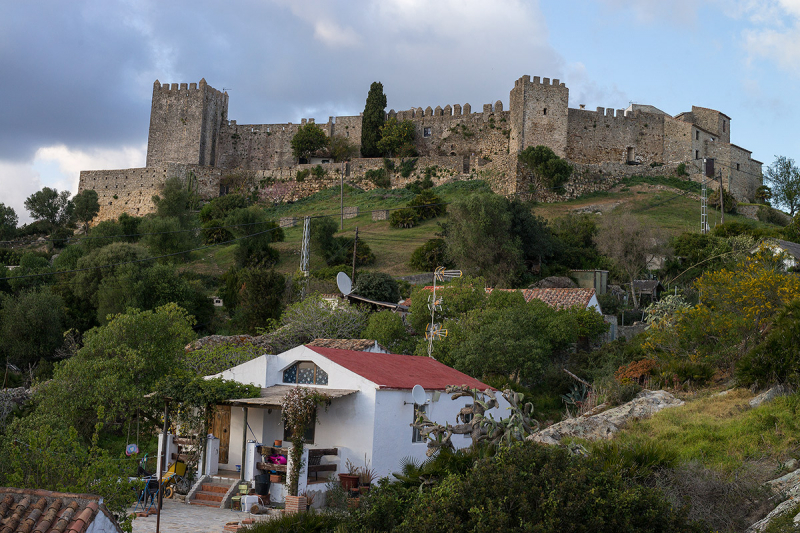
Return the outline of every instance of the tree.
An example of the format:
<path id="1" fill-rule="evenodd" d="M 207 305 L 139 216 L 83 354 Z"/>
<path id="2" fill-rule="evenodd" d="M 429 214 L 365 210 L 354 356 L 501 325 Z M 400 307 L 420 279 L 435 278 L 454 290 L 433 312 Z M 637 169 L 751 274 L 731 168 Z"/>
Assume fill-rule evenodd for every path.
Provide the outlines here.
<path id="1" fill-rule="evenodd" d="M 180 254 L 195 247 L 197 243 L 197 236 L 192 232 L 182 231 L 181 220 L 175 216 L 147 216 L 139 226 L 139 230 L 143 235 L 141 241 L 150 251 L 155 256 L 161 256 L 171 254 L 179 254 L 161 259 L 162 262 L 184 262 L 187 258 L 187 254 Z"/>
<path id="2" fill-rule="evenodd" d="M 86 189 L 79 193 L 73 198 L 74 210 L 74 214 L 78 221 L 84 223 L 84 232 L 88 231 L 88 225 L 99 212 L 99 205 L 97 192 L 92 189 Z"/>
<path id="3" fill-rule="evenodd" d="M 485 276 L 490 285 L 508 287 L 520 282 L 528 269 L 528 265 L 532 266 L 552 254 L 552 238 L 542 218 L 533 216 L 525 205 L 494 194 L 474 194 L 464 198 L 460 198 L 450 204 L 448 221 L 443 224 L 448 259 L 457 267 L 471 274 Z"/>
<path id="4" fill-rule="evenodd" d="M 416 150 L 413 143 L 415 136 L 415 128 L 413 122 L 409 120 L 398 122 L 396 118 L 392 116 L 380 129 L 380 139 L 377 145 L 379 151 L 383 154 L 389 157 L 412 157 L 416 155 Z"/>
<path id="5" fill-rule="evenodd" d="M 358 147 L 347 138 L 340 135 L 334 135 L 329 139 L 328 146 L 331 157 L 337 162 L 348 161 L 359 154 Z"/>
<path id="6" fill-rule="evenodd" d="M 400 299 L 400 291 L 398 283 L 391 275 L 380 272 L 363 272 L 358 275 L 356 286 L 354 292 L 360 296 L 378 301 L 397 303 Z"/>
<path id="7" fill-rule="evenodd" d="M 776 156 L 775 162 L 764 170 L 764 179 L 771 187 L 772 198 L 774 202 L 787 208 L 792 217 L 800 207 L 800 170 L 796 165 L 794 160 L 783 156 Z"/>
<path id="8" fill-rule="evenodd" d="M 13 208 L 2 203 L 0 203 L 0 239 L 5 240 L 11 239 L 16 235 L 16 231 L 18 220 L 18 216 Z"/>
<path id="9" fill-rule="evenodd" d="M 238 238 L 237 247 L 234 253 L 234 258 L 238 267 L 255 267 L 268 268 L 277 264 L 280 259 L 280 253 L 269 245 L 274 242 L 280 242 L 284 240 L 284 232 L 276 222 L 268 218 L 264 210 L 254 206 L 247 208 L 233 210 L 225 219 L 225 226 L 233 226 L 229 229 Z"/>
<path id="10" fill-rule="evenodd" d="M 328 145 L 328 139 L 323 130 L 314 123 L 309 122 L 301 126 L 291 140 L 291 144 L 293 156 L 302 162 L 309 159 L 310 156 Z"/>
<path id="11" fill-rule="evenodd" d="M 540 145 L 535 147 L 530 146 L 524 150 L 518 155 L 518 159 L 522 165 L 530 171 L 546 188 L 553 189 L 559 188 L 562 184 L 568 180 L 572 173 L 573 169 L 571 165 L 557 155 L 547 146 Z"/>
<path id="12" fill-rule="evenodd" d="M 651 227 L 644 224 L 630 212 L 619 215 L 613 215 L 606 218 L 595 239 L 599 251 L 613 260 L 618 267 L 625 273 L 631 284 L 631 291 L 634 307 L 638 309 L 639 305 L 638 299 L 633 287 L 633 282 L 641 272 L 645 270 L 648 264 L 661 249 L 658 232 Z"/>
<path id="13" fill-rule="evenodd" d="M 271 269 L 263 268 L 247 268 L 239 271 L 237 276 L 239 286 L 237 308 L 234 318 L 234 322 L 241 326 L 244 330 L 254 333 L 260 328 L 265 328 L 271 320 L 277 320 L 280 316 L 282 308 L 282 301 L 286 286 L 286 280 L 283 275 Z"/>
<path id="14" fill-rule="evenodd" d="M 130 310 L 126 313 L 115 316 L 107 325 L 91 330 L 84 335 L 84 345 L 74 356 L 57 365 L 52 379 L 41 394 L 37 412 L 59 418 L 77 430 L 79 435 L 88 441 L 97 422 L 114 421 L 118 423 L 133 419 L 138 410 L 147 411 L 151 400 L 144 395 L 155 391 L 157 382 L 175 370 L 184 348 L 194 337 L 192 326 L 194 322 L 183 309 L 172 303 L 151 311 Z M 98 406 L 104 406 L 104 413 L 98 413 Z"/>
<path id="15" fill-rule="evenodd" d="M 415 342 L 409 335 L 404 325 L 401 317 L 396 313 L 387 310 L 371 314 L 366 328 L 361 336 L 366 339 L 374 339 L 392 353 L 400 353 L 409 354 L 413 352 Z"/>
<path id="16" fill-rule="evenodd" d="M 318 294 L 314 294 L 297 303 L 290 306 L 282 313 L 280 322 L 285 336 L 285 342 L 292 346 L 308 342 L 316 338 L 330 338 L 339 339 L 356 338 L 364 330 L 368 319 L 367 312 L 351 305 L 334 303 L 325 300 Z"/>
<path id="17" fill-rule="evenodd" d="M 117 276 L 123 273 L 127 275 L 130 269 L 140 269 L 144 267 L 146 262 L 151 256 L 142 245 L 118 242 L 110 244 L 102 248 L 94 250 L 77 260 L 77 268 L 82 270 L 76 273 L 72 281 L 72 289 L 76 296 L 91 303 L 93 307 L 98 308 L 98 299 L 97 294 L 102 282 L 108 278 L 108 283 L 113 283 Z"/>
<path id="18" fill-rule="evenodd" d="M 59 193 L 56 189 L 45 187 L 43 189 L 34 193 L 25 200 L 24 205 L 34 219 L 39 220 L 44 220 L 55 226 L 60 226 L 68 224 L 72 217 L 74 205 L 69 199 L 70 195 L 69 191 L 65 190 Z"/>
<path id="19" fill-rule="evenodd" d="M 40 291 L 26 291 L 15 297 L 6 294 L 0 301 L 0 334 L 3 340 L 0 344 L 0 352 L 5 356 L 5 360 L 20 367 L 34 367 L 40 360 L 53 358 L 55 350 L 63 344 L 64 303 L 62 298 L 45 288 Z"/>
<path id="20" fill-rule="evenodd" d="M 383 91 L 383 85 L 379 82 L 373 82 L 370 87 L 365 106 L 362 119 L 361 146 L 361 155 L 364 157 L 381 157 L 381 151 L 378 145 L 381 138 L 381 129 L 385 121 L 385 108 L 387 104 L 387 99 Z"/>
<path id="21" fill-rule="evenodd" d="M 436 267 L 441 266 L 449 267 L 452 266 L 445 258 L 446 246 L 444 240 L 439 238 L 428 240 L 426 243 L 415 249 L 410 258 L 409 265 L 413 269 L 421 271 L 433 271 Z"/>
<path id="22" fill-rule="evenodd" d="M 191 217 L 191 206 L 194 194 L 186 184 L 178 177 L 171 177 L 166 180 L 162 186 L 160 194 L 152 196 L 152 200 L 156 207 L 156 214 L 160 217 L 176 217 L 180 222 L 182 227 L 186 227 Z"/>

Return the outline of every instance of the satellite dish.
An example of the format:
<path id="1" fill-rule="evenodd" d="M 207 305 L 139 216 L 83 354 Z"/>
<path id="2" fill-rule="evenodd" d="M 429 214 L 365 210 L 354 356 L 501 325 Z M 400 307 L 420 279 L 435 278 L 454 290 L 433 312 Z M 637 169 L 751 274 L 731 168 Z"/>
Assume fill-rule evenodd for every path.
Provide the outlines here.
<path id="1" fill-rule="evenodd" d="M 345 296 L 349 295 L 352 291 L 352 282 L 348 275 L 342 271 L 337 274 L 337 285 L 339 289 Z"/>
<path id="2" fill-rule="evenodd" d="M 417 384 L 413 387 L 412 392 L 412 397 L 415 403 L 419 405 L 422 405 L 426 403 L 426 393 L 423 387 Z"/>

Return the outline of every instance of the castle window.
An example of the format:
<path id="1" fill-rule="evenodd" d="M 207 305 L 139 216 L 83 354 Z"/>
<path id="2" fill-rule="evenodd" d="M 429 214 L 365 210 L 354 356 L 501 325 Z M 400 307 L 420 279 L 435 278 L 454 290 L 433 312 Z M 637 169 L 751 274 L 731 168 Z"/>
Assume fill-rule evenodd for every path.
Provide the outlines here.
<path id="1" fill-rule="evenodd" d="M 699 150 L 696 150 L 695 153 L 695 159 L 699 159 Z"/>
<path id="2" fill-rule="evenodd" d="M 423 136 L 426 137 L 430 137 L 431 135 L 431 129 L 430 127 L 427 127 L 423 128 Z"/>
<path id="3" fill-rule="evenodd" d="M 738 162 L 736 165 L 736 170 L 739 171 L 740 169 L 740 165 Z"/>
<path id="4" fill-rule="evenodd" d="M 722 131 L 725 132 L 726 132 L 726 121 L 723 120 L 722 123 Z"/>
<path id="5" fill-rule="evenodd" d="M 696 140 L 699 140 L 699 130 L 696 130 Z"/>
<path id="6" fill-rule="evenodd" d="M 543 115 L 547 115 L 547 108 L 544 108 L 543 111 Z"/>

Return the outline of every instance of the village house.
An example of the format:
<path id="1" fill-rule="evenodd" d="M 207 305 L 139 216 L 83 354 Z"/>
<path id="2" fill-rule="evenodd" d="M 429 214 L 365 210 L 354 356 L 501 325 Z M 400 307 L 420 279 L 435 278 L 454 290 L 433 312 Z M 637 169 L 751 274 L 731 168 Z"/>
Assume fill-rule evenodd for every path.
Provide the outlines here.
<path id="1" fill-rule="evenodd" d="M 264 355 L 213 376 L 258 386 L 262 389 L 260 397 L 229 400 L 218 408 L 209 439 L 209 453 L 203 464 L 203 475 L 226 473 L 250 482 L 258 475 L 270 471 L 265 453 L 275 453 L 274 441 L 281 440 L 286 447 L 288 438 L 281 416 L 281 401 L 290 388 L 299 386 L 320 389 L 331 398 L 329 405 L 318 407 L 316 424 L 307 432 L 305 453 L 305 475 L 301 474 L 299 491 L 324 491 L 328 476 L 344 473 L 348 462 L 360 467 L 368 465 L 381 478 L 400 470 L 401 459 L 409 457 L 422 461 L 426 458 L 427 443 L 419 431 L 410 426 L 421 411 L 434 422 L 456 424 L 459 411 L 471 402 L 462 397 L 455 401 L 444 391 L 448 385 L 464 385 L 482 390 L 491 389 L 487 385 L 430 358 L 387 353 L 376 341 L 329 341 L 316 343 L 349 348 L 302 345 L 276 355 Z M 282 502 L 286 494 L 285 483 L 271 483 L 269 491 L 272 502 Z M 458 448 L 469 446 L 473 442 L 468 434 L 453 436 L 453 445 Z M 502 418 L 509 403 L 499 395 L 500 409 L 492 412 L 496 418 Z M 416 403 L 412 390 L 417 384 L 424 389 L 424 402 Z M 168 455 L 175 451 L 168 438 Z"/>

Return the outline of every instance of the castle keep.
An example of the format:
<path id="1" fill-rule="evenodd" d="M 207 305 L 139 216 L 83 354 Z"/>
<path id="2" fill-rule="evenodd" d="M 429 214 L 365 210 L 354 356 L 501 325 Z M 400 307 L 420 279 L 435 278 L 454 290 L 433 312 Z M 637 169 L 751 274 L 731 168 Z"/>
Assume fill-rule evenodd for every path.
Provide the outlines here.
<path id="1" fill-rule="evenodd" d="M 719 182 L 740 201 L 751 201 L 761 183 L 761 162 L 752 159 L 751 152 L 731 143 L 731 118 L 716 110 L 693 106 L 691 111 L 672 116 L 652 106 L 633 104 L 626 109 L 569 108 L 569 89 L 557 79 L 524 76 L 514 82 L 507 111 L 500 100 L 473 112 L 469 103 L 388 112 L 386 117 L 412 121 L 416 130 L 417 172 L 406 179 L 397 174 L 391 176 L 392 187 L 400 187 L 417 178 L 425 168 L 434 168 L 434 183 L 458 179 L 486 179 L 497 193 L 509 195 L 534 195 L 541 201 L 565 199 L 592 191 L 610 188 L 619 178 L 634 174 L 661 175 L 673 172 L 681 163 L 698 180 L 703 158 L 715 158 Z M 293 157 L 290 142 L 300 126 L 315 119 L 302 119 L 300 124 L 240 124 L 228 118 L 228 95 L 209 86 L 204 79 L 197 84 L 154 84 L 145 168 L 81 172 L 79 190 L 96 189 L 102 206 L 97 220 L 113 219 L 123 212 L 139 216 L 153 211 L 152 197 L 167 178 L 177 176 L 185 180 L 204 198 L 212 198 L 234 187 L 243 187 L 267 201 L 293 201 L 338 183 L 342 171 L 349 183 L 366 189 L 376 187 L 364 177 L 367 170 L 384 167 L 383 159 L 354 159 L 344 165 L 323 159 L 302 165 Z M 538 189 L 517 162 L 517 154 L 528 146 L 545 145 L 575 165 L 573 176 L 559 193 Z M 342 116 L 317 124 L 328 136 L 341 136 L 358 146 L 361 138 L 361 116 Z M 297 181 L 297 173 L 320 164 L 324 172 Z"/>

